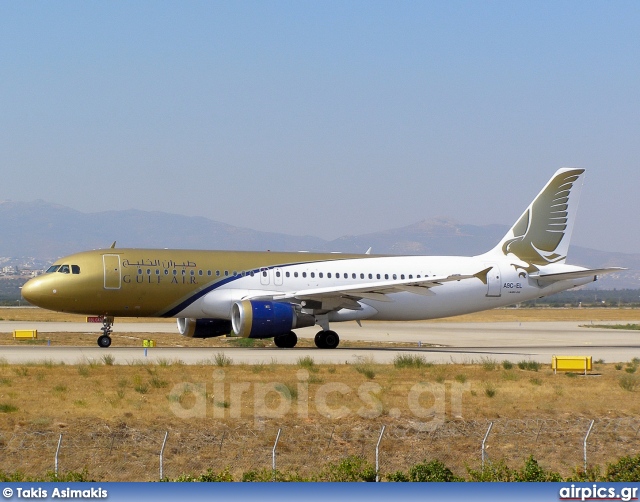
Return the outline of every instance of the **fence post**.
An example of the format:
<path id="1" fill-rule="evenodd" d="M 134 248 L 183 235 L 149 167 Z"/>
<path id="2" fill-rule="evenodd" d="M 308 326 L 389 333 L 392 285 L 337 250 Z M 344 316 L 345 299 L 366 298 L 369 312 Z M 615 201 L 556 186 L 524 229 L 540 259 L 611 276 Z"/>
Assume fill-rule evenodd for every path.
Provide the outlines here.
<path id="1" fill-rule="evenodd" d="M 58 476 L 59 454 L 62 438 L 62 434 L 60 434 L 58 443 L 55 456 L 54 469 L 56 479 Z"/>
<path id="2" fill-rule="evenodd" d="M 583 442 L 584 464 L 584 472 L 586 476 L 587 470 L 587 442 L 594 424 L 595 420 L 592 420 L 590 424 L 589 428 Z"/>
<path id="3" fill-rule="evenodd" d="M 279 439 L 281 433 L 281 429 L 279 429 L 277 435 L 273 448 L 272 453 L 272 463 L 273 477 L 273 481 L 276 481 L 276 449 Z"/>
<path id="4" fill-rule="evenodd" d="M 163 463 L 163 455 L 167 440 L 168 436 L 168 431 L 166 431 L 165 434 L 160 453 L 160 480 L 161 482 L 164 478 Z"/>
<path id="5" fill-rule="evenodd" d="M 376 482 L 379 482 L 379 447 L 386 427 L 387 426 L 383 425 L 381 431 L 376 447 Z"/>
<path id="6" fill-rule="evenodd" d="M 490 422 L 490 424 L 482 442 L 482 468 L 484 471 L 486 452 L 486 447 L 485 449 L 486 442 L 493 425 L 493 422 Z"/>

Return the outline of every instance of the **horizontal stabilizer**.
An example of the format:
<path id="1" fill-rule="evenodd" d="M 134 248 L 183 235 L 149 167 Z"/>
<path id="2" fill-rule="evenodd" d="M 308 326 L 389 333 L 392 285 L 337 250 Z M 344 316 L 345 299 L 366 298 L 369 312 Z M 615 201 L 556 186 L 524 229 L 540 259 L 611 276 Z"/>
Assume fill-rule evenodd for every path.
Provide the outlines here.
<path id="1" fill-rule="evenodd" d="M 596 280 L 598 275 L 625 270 L 625 268 L 615 267 L 609 267 L 611 268 L 593 269 L 588 269 L 576 271 L 556 273 L 546 274 L 533 274 L 529 276 L 530 278 L 538 281 L 542 285 L 546 285 L 565 280 L 570 280 L 584 278 L 594 276 L 594 280 Z"/>

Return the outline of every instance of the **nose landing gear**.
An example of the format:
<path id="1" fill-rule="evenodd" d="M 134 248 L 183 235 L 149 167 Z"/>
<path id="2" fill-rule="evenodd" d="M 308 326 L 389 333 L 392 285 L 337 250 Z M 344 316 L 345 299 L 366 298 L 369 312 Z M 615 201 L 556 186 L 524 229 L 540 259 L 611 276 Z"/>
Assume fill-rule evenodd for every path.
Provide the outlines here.
<path id="1" fill-rule="evenodd" d="M 105 348 L 109 347 L 112 341 L 110 335 L 112 331 L 113 321 L 114 323 L 114 318 L 105 316 L 103 320 L 103 325 L 101 329 L 103 333 L 98 339 L 97 342 L 100 347 Z"/>

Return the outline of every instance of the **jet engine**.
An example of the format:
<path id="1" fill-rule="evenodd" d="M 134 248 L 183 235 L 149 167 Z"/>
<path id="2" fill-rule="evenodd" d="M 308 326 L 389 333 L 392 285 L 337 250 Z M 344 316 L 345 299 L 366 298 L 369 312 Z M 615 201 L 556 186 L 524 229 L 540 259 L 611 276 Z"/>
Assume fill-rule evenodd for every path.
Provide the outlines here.
<path id="1" fill-rule="evenodd" d="M 231 321 L 223 319 L 205 319 L 183 318 L 177 318 L 178 331 L 183 336 L 193 338 L 210 338 L 230 334 L 232 326 L 231 325 Z"/>
<path id="2" fill-rule="evenodd" d="M 294 305 L 287 303 L 268 301 L 254 301 L 247 300 L 233 303 L 231 318 L 234 335 L 249 338 L 267 338 L 289 333 L 293 329 L 315 325 L 314 316 L 297 311 Z"/>

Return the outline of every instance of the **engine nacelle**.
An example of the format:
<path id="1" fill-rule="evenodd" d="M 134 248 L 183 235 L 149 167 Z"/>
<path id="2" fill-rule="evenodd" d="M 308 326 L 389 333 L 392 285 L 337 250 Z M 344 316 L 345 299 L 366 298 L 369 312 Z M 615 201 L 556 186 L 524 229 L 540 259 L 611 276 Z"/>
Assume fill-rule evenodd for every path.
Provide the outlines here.
<path id="1" fill-rule="evenodd" d="M 288 333 L 293 329 L 315 325 L 315 318 L 311 315 L 297 312 L 293 304 L 269 301 L 253 301 L 246 300 L 233 303 L 231 319 L 234 335 L 249 338 L 268 338 Z"/>
<path id="2" fill-rule="evenodd" d="M 230 334 L 232 328 L 231 321 L 223 319 L 205 319 L 183 318 L 177 318 L 178 331 L 183 336 L 193 338 L 210 338 Z"/>

